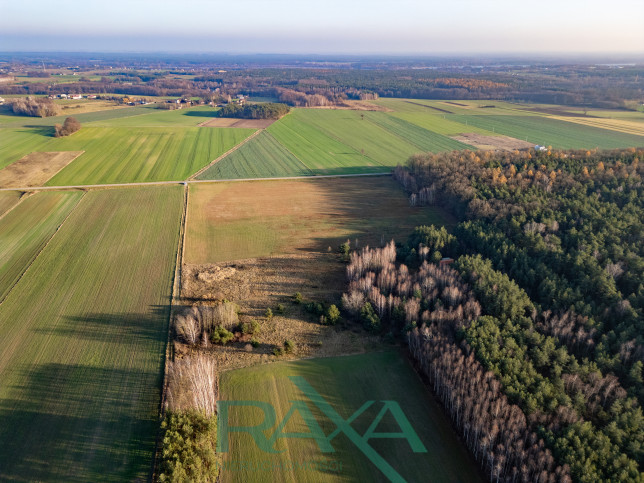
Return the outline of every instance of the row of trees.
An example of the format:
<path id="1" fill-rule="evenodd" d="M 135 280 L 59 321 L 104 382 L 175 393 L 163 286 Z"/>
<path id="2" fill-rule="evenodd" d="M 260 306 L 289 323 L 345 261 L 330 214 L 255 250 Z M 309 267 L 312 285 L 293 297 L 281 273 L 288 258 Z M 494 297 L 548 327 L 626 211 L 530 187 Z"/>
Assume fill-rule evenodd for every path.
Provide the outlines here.
<path id="1" fill-rule="evenodd" d="M 360 317 L 372 307 L 386 329 L 399 332 L 404 323 L 410 350 L 421 370 L 429 379 L 434 391 L 442 402 L 472 453 L 492 479 L 499 481 L 570 481 L 568 466 L 559 466 L 544 441 L 531 427 L 523 411 L 505 395 L 498 377 L 475 358 L 475 352 L 466 340 L 462 340 L 462 332 L 479 319 L 482 310 L 472 291 L 455 269 L 428 263 L 424 258 L 424 245 L 420 245 L 418 251 L 417 270 L 411 270 L 405 265 L 396 263 L 396 247 L 392 242 L 385 247 L 373 249 L 367 248 L 351 254 L 351 260 L 347 268 L 349 287 L 343 298 L 343 308 Z M 428 227 L 422 227 L 409 239 L 418 239 L 418 233 L 430 231 Z"/>
<path id="2" fill-rule="evenodd" d="M 11 105 L 12 111 L 17 114 L 22 115 L 36 117 L 47 117 L 59 115 L 60 110 L 59 106 L 50 99 L 46 98 L 39 98 L 28 97 L 12 100 Z"/>

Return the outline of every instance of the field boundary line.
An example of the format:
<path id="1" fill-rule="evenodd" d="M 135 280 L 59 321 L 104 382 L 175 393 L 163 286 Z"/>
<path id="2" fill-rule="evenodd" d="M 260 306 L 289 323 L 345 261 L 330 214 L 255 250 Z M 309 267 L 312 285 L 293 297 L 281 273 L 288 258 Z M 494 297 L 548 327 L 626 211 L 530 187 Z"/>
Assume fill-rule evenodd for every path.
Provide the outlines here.
<path id="1" fill-rule="evenodd" d="M 314 174 L 314 175 L 282 177 L 244 178 L 217 179 L 207 180 L 184 180 L 119 183 L 84 185 L 50 186 L 34 187 L 12 188 L 0 188 L 0 191 L 47 191 L 82 190 L 120 188 L 135 187 L 156 186 L 179 185 L 197 183 L 236 182 L 261 181 L 284 180 L 310 179 L 341 178 L 371 176 L 390 176 L 393 167 L 378 164 L 372 168 L 386 168 L 390 171 L 385 171 L 366 173 L 339 174 L 321 175 Z"/>
<path id="2" fill-rule="evenodd" d="M 266 133 L 268 135 L 280 146 L 293 156 L 296 160 L 297 159 L 306 170 L 311 173 L 311 176 L 314 176 L 315 174 L 311 168 L 307 165 L 296 155 L 282 143 L 276 138 L 267 130 Z"/>
<path id="3" fill-rule="evenodd" d="M 180 297 L 181 289 L 182 270 L 185 244 L 185 235 L 187 222 L 189 186 L 184 183 L 183 207 L 179 230 L 179 236 L 173 281 L 173 286 L 170 307 L 168 325 L 163 374 L 159 412 L 159 424 L 165 415 L 165 408 L 167 392 L 168 378 L 168 362 L 174 357 L 171 337 L 172 333 L 172 324 L 175 314 L 175 306 Z M 158 467 L 160 462 L 161 438 L 161 428 L 159 427 L 156 438 L 154 456 L 151 469 L 152 481 L 156 481 Z"/>
<path id="4" fill-rule="evenodd" d="M 78 201 L 69 212 L 58 226 L 54 232 L 43 246 L 33 258 L 14 283 L 11 287 L 6 293 L 4 297 L 0 301 L 0 306 L 9 296 L 13 290 L 32 266 L 37 259 L 47 247 L 54 238 L 57 233 L 58 233 L 70 216 L 74 213 L 76 209 L 86 195 L 88 193 L 84 191 Z"/>
<path id="5" fill-rule="evenodd" d="M 25 191 L 23 194 L 13 206 L 9 208 L 6 212 L 1 215 L 0 216 L 0 220 L 1 220 L 18 206 L 26 199 L 34 194 L 34 192 L 29 192 Z"/>
<path id="6" fill-rule="evenodd" d="M 187 180 L 192 181 L 212 166 L 238 149 L 260 133 L 266 129 L 258 129 L 253 133 L 242 141 L 221 155 L 216 158 L 207 165 L 192 175 L 187 178 Z"/>

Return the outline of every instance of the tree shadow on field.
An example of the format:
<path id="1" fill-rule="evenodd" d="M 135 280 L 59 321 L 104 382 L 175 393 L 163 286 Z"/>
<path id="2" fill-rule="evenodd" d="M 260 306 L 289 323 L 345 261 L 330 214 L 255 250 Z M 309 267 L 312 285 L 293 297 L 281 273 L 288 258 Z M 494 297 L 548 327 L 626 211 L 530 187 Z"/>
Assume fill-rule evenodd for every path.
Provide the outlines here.
<path id="1" fill-rule="evenodd" d="M 104 360 L 102 366 L 58 363 L 28 364 L 16 369 L 11 383 L 3 388 L 4 397 L 0 398 L 0 481 L 102 481 L 109 482 L 143 480 L 149 479 L 158 425 L 157 410 L 160 398 L 161 372 L 119 369 L 117 365 L 123 366 L 125 357 Z"/>
<path id="2" fill-rule="evenodd" d="M 35 125 L 24 125 L 24 127 L 29 129 L 31 133 L 37 134 L 41 136 L 50 138 L 55 137 L 55 126 Z"/>
<path id="3" fill-rule="evenodd" d="M 170 311 L 170 305 L 152 305 L 146 314 L 130 313 L 97 313 L 75 316 L 63 316 L 61 322 L 53 327 L 35 329 L 35 333 L 65 337 L 70 339 L 70 344 L 79 341 L 95 341 L 129 345 L 136 341 L 148 341 L 165 342 L 167 335 L 167 327 Z"/>
<path id="4" fill-rule="evenodd" d="M 197 111 L 195 110 L 190 110 L 184 113 L 183 115 L 193 117 L 205 117 L 210 118 L 217 117 L 217 111 L 213 109 L 212 111 L 207 111 L 201 110 Z"/>

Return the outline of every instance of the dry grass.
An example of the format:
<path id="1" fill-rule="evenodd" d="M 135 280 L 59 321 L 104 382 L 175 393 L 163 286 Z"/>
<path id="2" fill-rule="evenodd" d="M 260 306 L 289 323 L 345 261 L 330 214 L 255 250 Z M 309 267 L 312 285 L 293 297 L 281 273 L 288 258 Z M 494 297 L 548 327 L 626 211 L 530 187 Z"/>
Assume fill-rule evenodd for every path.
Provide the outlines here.
<path id="1" fill-rule="evenodd" d="M 184 303 L 213 304 L 225 299 L 235 301 L 240 307 L 240 322 L 260 321 L 260 333 L 253 336 L 238 334 L 238 340 L 225 346 L 212 346 L 207 349 L 215 358 L 221 370 L 240 367 L 278 360 L 272 353 L 272 349 L 283 344 L 286 339 L 294 340 L 297 348 L 294 353 L 281 358 L 319 357 L 364 352 L 375 345 L 376 340 L 357 329 L 353 332 L 319 324 L 315 317 L 307 313 L 302 305 L 292 304 L 292 295 L 296 292 L 302 293 L 304 299 L 336 304 L 345 285 L 344 266 L 335 254 L 319 253 L 305 253 L 281 257 L 240 260 L 235 262 L 205 265 L 187 265 L 183 269 L 182 292 Z M 188 354 L 191 350 L 182 343 L 175 343 L 175 354 Z M 260 341 L 260 346 L 249 350 L 247 345 L 254 336 Z M 275 315 L 269 320 L 264 315 L 265 309 L 271 307 Z M 276 313 L 277 304 L 284 304 L 285 310 L 283 314 Z M 226 273 L 223 277 L 201 276 L 201 274 Z"/>
<path id="2" fill-rule="evenodd" d="M 11 164 L 0 171 L 0 188 L 6 188 L 29 187 L 42 186 L 52 177 L 84 152 L 85 151 L 64 151 L 62 152 L 35 152 L 27 155 L 16 162 Z"/>
<path id="3" fill-rule="evenodd" d="M 260 182 L 226 183 L 191 185 L 190 190 L 184 262 L 199 264 L 213 263 L 232 260 L 308 252 L 325 252 L 350 238 L 354 248 L 358 239 L 358 246 L 379 244 L 394 237 L 406 237 L 417 224 L 443 224 L 446 220 L 442 213 L 433 208 L 410 208 L 407 198 L 398 184 L 389 177 L 365 177 L 355 178 L 264 181 Z"/>
<path id="4" fill-rule="evenodd" d="M 534 147 L 535 144 L 507 136 L 491 136 L 474 133 L 463 133 L 457 136 L 451 136 L 451 138 L 456 140 L 483 150 L 502 150 L 511 151 L 530 148 Z"/>
<path id="5" fill-rule="evenodd" d="M 635 135 L 644 136 L 644 124 L 640 121 L 635 121 L 620 119 L 613 119 L 590 117 L 576 117 L 557 115 L 550 115 L 546 117 L 554 119 L 565 121 L 588 126 L 615 131 Z"/>
<path id="6" fill-rule="evenodd" d="M 276 119 L 248 119 L 226 118 L 213 118 L 198 125 L 201 127 L 215 127 L 238 128 L 264 129 L 274 123 Z"/>

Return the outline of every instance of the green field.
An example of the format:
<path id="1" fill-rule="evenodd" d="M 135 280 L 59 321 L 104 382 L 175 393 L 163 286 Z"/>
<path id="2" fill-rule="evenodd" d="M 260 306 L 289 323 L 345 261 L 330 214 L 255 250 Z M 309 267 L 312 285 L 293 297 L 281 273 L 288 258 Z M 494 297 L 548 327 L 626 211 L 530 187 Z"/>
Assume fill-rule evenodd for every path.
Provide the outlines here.
<path id="1" fill-rule="evenodd" d="M 312 126 L 298 121 L 294 116 L 286 116 L 279 121 L 272 124 L 267 130 L 272 136 L 291 152 L 316 174 L 343 174 L 350 173 L 373 172 L 383 167 L 376 163 L 349 146 L 329 136 Z"/>
<path id="2" fill-rule="evenodd" d="M 379 112 L 368 112 L 365 118 L 369 120 L 390 132 L 406 140 L 416 146 L 423 152 L 439 152 L 468 149 L 474 149 L 473 147 L 458 141 L 454 140 L 449 137 L 434 131 L 428 130 L 414 123 Z"/>
<path id="3" fill-rule="evenodd" d="M 231 179 L 262 178 L 311 175 L 312 173 L 307 167 L 272 136 L 268 132 L 264 131 L 224 158 L 213 165 L 200 175 L 197 179 Z M 217 128 L 200 128 L 205 131 Z M 232 128 L 231 132 L 239 129 Z"/>
<path id="4" fill-rule="evenodd" d="M 2 191 L 0 194 L 0 218 L 9 210 L 21 199 L 22 193 L 18 191 Z"/>
<path id="5" fill-rule="evenodd" d="M 82 113 L 73 115 L 81 124 L 98 121 L 105 121 L 111 119 L 123 119 L 132 116 L 137 116 L 143 114 L 148 114 L 156 109 L 153 105 L 144 106 L 122 107 L 91 112 Z M 6 127 L 45 126 L 53 126 L 57 123 L 61 124 L 68 115 L 62 114 L 58 116 L 42 118 L 35 117 L 12 115 L 4 115 L 0 116 L 0 127 Z"/>
<path id="6" fill-rule="evenodd" d="M 122 118 L 115 118 L 92 121 L 91 126 L 123 127 L 159 127 L 174 126 L 193 127 L 216 116 L 218 109 L 207 106 L 198 106 L 200 107 L 186 108 L 172 111 L 157 109 L 148 109 L 140 114 L 135 115 Z"/>
<path id="7" fill-rule="evenodd" d="M 0 220 L 0 303 L 28 266 L 50 239 L 58 227 L 80 200 L 82 193 L 78 192 L 41 192 L 26 199 Z"/>
<path id="8" fill-rule="evenodd" d="M 10 129 L 6 128 L 0 129 L 0 169 L 18 160 L 27 154 L 39 151 L 46 151 L 45 147 L 54 140 L 51 135 L 51 129 L 46 127 L 42 128 L 24 128 Z"/>
<path id="9" fill-rule="evenodd" d="M 156 434 L 169 311 L 179 232 L 183 191 L 180 187 L 149 188 L 93 191 L 88 193 L 0 306 L 0 382 L 0 481 L 123 481 L 146 480 L 150 474 Z"/>
<path id="10" fill-rule="evenodd" d="M 46 150 L 67 151 L 85 150 L 86 152 L 48 181 L 48 186 L 87 184 L 97 184 L 173 180 L 183 180 L 238 143 L 254 131 L 245 129 L 187 128 L 109 128 L 85 127 L 70 137 L 52 140 Z"/>
<path id="11" fill-rule="evenodd" d="M 396 401 L 427 451 L 414 453 L 406 439 L 369 439 L 368 444 L 407 481 L 458 482 L 480 481 L 475 467 L 466 451 L 456 438 L 445 415 L 429 394 L 405 358 L 396 351 L 263 365 L 223 373 L 220 378 L 220 394 L 222 399 L 232 401 L 260 401 L 271 404 L 275 408 L 276 421 L 271 430 L 284 419 L 293 401 L 305 401 L 326 437 L 337 428 L 293 383 L 288 377 L 300 377 L 309 383 L 345 421 L 367 401 L 375 401 L 350 424 L 361 438 L 383 407 L 382 401 Z M 221 477 L 223 482 L 297 481 L 302 482 L 373 481 L 388 481 L 378 469 L 345 434 L 341 433 L 331 441 L 334 453 L 322 453 L 314 440 L 308 437 L 278 439 L 274 447 L 282 453 L 273 454 L 260 450 L 248 433 L 229 433 L 229 452 L 223 454 Z M 228 425 L 233 426 L 252 426 L 262 423 L 263 414 L 258 408 L 232 407 L 229 412 Z M 309 433 L 300 413 L 295 412 L 283 428 L 284 433 Z M 402 431 L 389 412 L 374 429 L 378 433 Z M 305 463 L 329 461 L 334 469 L 316 468 Z"/>
<path id="12" fill-rule="evenodd" d="M 417 146 L 377 125 L 366 118 L 362 120 L 360 111 L 315 109 L 296 109 L 291 114 L 299 122 L 307 124 L 336 139 L 371 159 L 377 163 L 386 166 L 394 166 L 407 160 L 409 156 L 423 150 Z"/>
<path id="13" fill-rule="evenodd" d="M 486 116 L 468 115 L 462 116 L 447 116 L 450 120 L 466 121 L 471 125 L 494 132 L 530 142 L 536 144 L 550 146 L 560 149 L 574 149 L 593 148 L 597 147 L 607 149 L 626 147 L 644 147 L 644 136 L 639 136 L 607 130 L 539 116 L 490 115 Z"/>
<path id="14" fill-rule="evenodd" d="M 433 207 L 411 208 L 403 190 L 397 182 L 386 176 L 378 177 L 313 179 L 201 184 L 190 185 L 185 252 L 185 263 L 212 263 L 247 258 L 271 256 L 308 251 L 326 252 L 329 247 L 335 247 L 350 238 L 354 247 L 356 238 L 362 247 L 368 244 L 379 246 L 381 242 L 410 233 L 415 226 L 425 224 L 450 225 L 450 221 L 441 210 Z"/>

